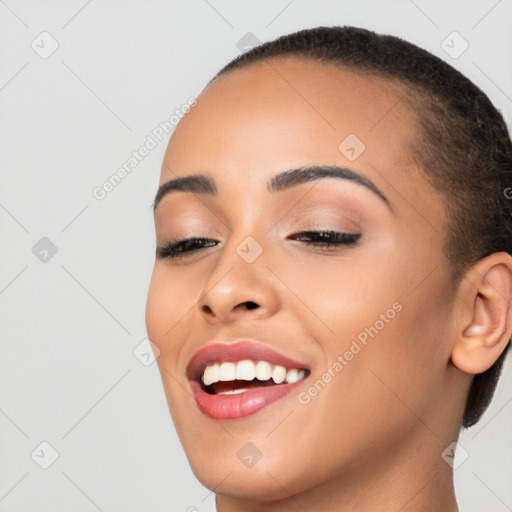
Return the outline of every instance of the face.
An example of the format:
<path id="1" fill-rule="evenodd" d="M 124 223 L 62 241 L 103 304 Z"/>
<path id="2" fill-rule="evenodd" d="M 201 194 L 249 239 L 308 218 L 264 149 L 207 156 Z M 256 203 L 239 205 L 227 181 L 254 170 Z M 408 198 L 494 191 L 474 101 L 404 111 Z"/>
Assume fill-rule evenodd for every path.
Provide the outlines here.
<path id="1" fill-rule="evenodd" d="M 321 486 L 336 477 L 353 479 L 385 466 L 411 442 L 431 448 L 436 430 L 446 424 L 446 414 L 461 414 L 462 404 L 447 394 L 455 376 L 450 367 L 450 310 L 454 293 L 441 247 L 445 236 L 443 200 L 428 184 L 409 156 L 408 145 L 415 132 L 413 116 L 399 99 L 404 93 L 390 83 L 315 62 L 289 58 L 258 63 L 224 75 L 210 85 L 174 131 L 165 156 L 160 184 L 199 173 L 214 181 L 214 188 L 169 190 L 158 200 L 155 211 L 156 242 L 165 251 L 157 256 L 148 295 L 146 317 L 149 338 L 161 352 L 157 359 L 173 421 L 196 477 L 217 494 L 273 500 Z M 232 380 L 230 362 L 246 360 L 260 361 L 261 381 Z M 293 367 L 303 371 L 298 382 L 277 384 L 262 375 L 278 366 Z M 228 379 L 206 394 L 199 381 L 205 367 L 225 363 L 223 377 L 214 367 L 209 377 Z M 212 342 L 221 348 L 194 360 L 195 353 Z M 206 239 L 182 244 L 172 254 L 171 239 Z M 249 389 L 244 393 L 222 394 L 226 390 Z M 240 340 L 248 342 L 237 352 Z"/>

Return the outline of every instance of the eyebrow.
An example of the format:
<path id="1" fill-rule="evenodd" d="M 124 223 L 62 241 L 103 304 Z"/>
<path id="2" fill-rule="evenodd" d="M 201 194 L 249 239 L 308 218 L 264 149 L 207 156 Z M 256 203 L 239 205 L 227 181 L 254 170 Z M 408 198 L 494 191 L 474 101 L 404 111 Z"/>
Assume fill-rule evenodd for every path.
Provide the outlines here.
<path id="1" fill-rule="evenodd" d="M 267 190 L 272 193 L 280 192 L 301 184 L 327 178 L 335 178 L 354 182 L 365 187 L 377 196 L 392 210 L 391 204 L 389 200 L 372 181 L 351 169 L 337 166 L 311 166 L 283 171 L 273 176 L 267 184 Z M 213 196 L 217 195 L 217 190 L 213 177 L 202 174 L 196 174 L 187 176 L 175 178 L 161 185 L 158 190 L 152 206 L 154 211 L 161 200 L 170 193 L 179 191 L 203 194 L 208 194 Z"/>

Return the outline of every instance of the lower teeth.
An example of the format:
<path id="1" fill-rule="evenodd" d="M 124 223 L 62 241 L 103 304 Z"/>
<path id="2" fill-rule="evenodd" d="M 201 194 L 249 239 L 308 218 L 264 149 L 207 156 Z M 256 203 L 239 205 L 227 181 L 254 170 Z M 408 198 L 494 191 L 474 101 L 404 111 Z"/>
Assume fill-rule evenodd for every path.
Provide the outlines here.
<path id="1" fill-rule="evenodd" d="M 244 388 L 238 388 L 240 389 L 236 389 L 228 391 L 223 391 L 216 394 L 218 395 L 231 395 L 243 393 L 248 390 Z"/>

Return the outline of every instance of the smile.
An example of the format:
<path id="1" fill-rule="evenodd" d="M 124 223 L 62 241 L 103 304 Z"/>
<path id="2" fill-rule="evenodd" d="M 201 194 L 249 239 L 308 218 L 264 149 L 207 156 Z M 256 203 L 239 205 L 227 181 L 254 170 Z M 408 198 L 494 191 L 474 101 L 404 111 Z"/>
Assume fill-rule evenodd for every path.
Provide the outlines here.
<path id="1" fill-rule="evenodd" d="M 187 367 L 187 372 L 197 405 L 202 413 L 213 419 L 222 419 L 241 418 L 255 413 L 264 407 L 283 398 L 309 376 L 310 372 L 306 365 L 292 360 L 264 346 L 248 342 L 240 342 L 231 344 L 210 344 L 198 351 Z"/>

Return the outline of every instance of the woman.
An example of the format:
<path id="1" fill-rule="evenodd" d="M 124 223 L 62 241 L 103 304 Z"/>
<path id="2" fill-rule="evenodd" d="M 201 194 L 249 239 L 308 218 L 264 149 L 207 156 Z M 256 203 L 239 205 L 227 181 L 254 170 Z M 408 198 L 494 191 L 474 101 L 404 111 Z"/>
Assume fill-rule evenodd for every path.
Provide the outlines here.
<path id="1" fill-rule="evenodd" d="M 146 318 L 149 337 L 161 352 L 158 361 L 172 418 L 194 473 L 203 484 L 216 493 L 217 511 L 457 511 L 452 470 L 459 430 L 477 423 L 491 400 L 512 333 L 512 212 L 511 208 L 512 146 L 503 118 L 480 89 L 443 61 L 403 40 L 351 27 L 321 27 L 293 33 L 255 48 L 233 60 L 215 76 L 174 131 L 165 156 L 155 205 L 157 256 L 148 296 Z"/>

